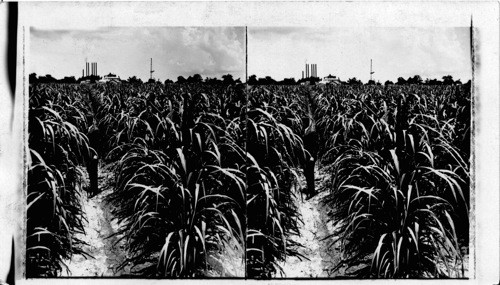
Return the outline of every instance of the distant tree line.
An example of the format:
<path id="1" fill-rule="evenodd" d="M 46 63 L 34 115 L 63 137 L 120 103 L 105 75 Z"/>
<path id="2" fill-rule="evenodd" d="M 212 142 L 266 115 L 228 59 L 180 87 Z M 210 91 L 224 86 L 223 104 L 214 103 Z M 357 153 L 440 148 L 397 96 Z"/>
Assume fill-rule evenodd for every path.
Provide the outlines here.
<path id="1" fill-rule="evenodd" d="M 52 76 L 53 75 L 48 74 L 44 76 L 39 76 L 38 77 L 36 73 L 31 73 L 29 76 L 29 83 L 33 84 L 34 83 L 59 83 L 74 84 L 79 83 L 83 81 L 88 80 L 93 82 L 97 81 L 101 79 L 101 77 L 96 75 L 88 76 L 81 77 L 77 79 L 73 76 L 67 76 L 61 79 L 57 79 Z"/>
<path id="2" fill-rule="evenodd" d="M 77 79 L 73 76 L 69 77 L 65 77 L 61 79 L 55 79 L 52 75 L 48 74 L 44 76 L 39 76 L 35 73 L 31 73 L 29 76 L 29 83 L 58 83 L 75 84 L 80 83 L 83 81 L 88 81 L 94 83 L 103 78 L 95 75 L 93 76 L 89 76 L 81 77 Z M 194 83 L 217 84 L 222 84 L 226 85 L 241 84 L 240 78 L 235 80 L 231 74 L 222 75 L 222 79 L 206 77 L 204 80 L 200 74 L 195 74 L 186 78 L 180 75 L 175 83 Z M 126 82 L 132 84 L 143 84 L 142 79 L 133 76 L 125 80 L 121 80 L 121 82 Z M 160 81 L 152 79 L 148 79 L 147 83 L 161 83 Z M 175 82 L 169 79 L 168 79 L 164 81 L 164 84 L 171 84 Z M 116 76 L 110 73 L 109 76 Z"/>
<path id="3" fill-rule="evenodd" d="M 389 80 L 386 81 L 384 85 L 407 85 L 411 84 L 426 85 L 446 85 L 463 84 L 459 79 L 455 81 L 451 75 L 447 75 L 442 77 L 442 81 L 437 79 L 431 79 L 427 78 L 424 82 L 420 75 L 416 75 L 405 80 L 403 77 L 399 77 L 395 83 Z M 311 85 L 322 80 L 317 77 L 313 77 L 301 79 L 297 81 L 293 78 L 286 78 L 281 81 L 277 81 L 272 78 L 273 77 L 267 76 L 263 78 L 259 78 L 255 75 L 249 76 L 248 84 L 253 85 L 295 85 L 300 84 L 303 82 L 309 82 Z M 354 77 L 344 81 L 339 80 L 340 84 L 349 85 L 382 85 L 382 83 L 370 80 L 365 84 L 359 79 Z"/>
<path id="4" fill-rule="evenodd" d="M 242 83 L 240 79 L 240 78 L 234 80 L 232 75 L 231 74 L 227 74 L 222 76 L 222 79 L 206 77 L 204 80 L 200 74 L 196 74 L 187 78 L 178 75 L 177 80 L 175 83 L 183 84 L 181 83 L 202 83 L 215 85 L 216 84 L 220 84 L 229 85 L 238 84 Z M 167 79 L 164 83 L 165 83 L 165 85 L 174 83 L 174 81 Z"/>
<path id="5" fill-rule="evenodd" d="M 407 85 L 411 84 L 426 85 L 459 85 L 463 83 L 459 80 L 454 80 L 451 75 L 442 76 L 442 80 L 428 78 L 424 81 L 419 74 L 407 79 L 399 77 L 395 83 L 389 80 L 385 81 L 384 85 Z M 255 75 L 251 75 L 248 80 L 248 85 L 298 85 L 305 82 L 309 84 L 314 84 L 322 80 L 318 77 L 312 77 L 300 79 L 297 81 L 293 78 L 288 78 L 278 81 L 269 76 L 259 78 Z M 96 82 L 103 78 L 97 75 L 81 77 L 77 79 L 73 76 L 67 76 L 61 79 L 57 79 L 49 74 L 38 77 L 36 73 L 29 74 L 29 83 L 58 83 L 75 84 L 83 82 L 81 81 Z M 229 85 L 238 84 L 242 83 L 240 78 L 234 80 L 231 74 L 222 75 L 222 79 L 206 77 L 204 80 L 200 74 L 195 74 L 186 78 L 182 76 L 177 77 L 176 83 L 200 83 L 216 85 L 220 84 Z M 354 77 L 344 81 L 339 80 L 340 84 L 349 85 L 382 85 L 381 83 L 370 80 L 365 84 L 360 80 Z M 135 76 L 131 76 L 126 80 L 120 80 L 126 82 L 133 84 L 143 84 L 143 81 Z M 161 82 L 150 78 L 146 83 L 159 83 Z M 174 80 L 166 79 L 163 84 L 173 84 Z M 466 83 L 470 84 L 470 80 Z"/>

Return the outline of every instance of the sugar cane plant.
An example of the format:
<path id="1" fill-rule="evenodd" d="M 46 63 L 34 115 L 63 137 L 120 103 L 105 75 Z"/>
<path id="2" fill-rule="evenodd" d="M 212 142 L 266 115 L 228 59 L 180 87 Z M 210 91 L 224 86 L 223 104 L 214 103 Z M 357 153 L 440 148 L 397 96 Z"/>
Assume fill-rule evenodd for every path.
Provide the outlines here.
<path id="1" fill-rule="evenodd" d="M 60 273 L 64 265 L 63 260 L 68 258 L 73 254 L 85 254 L 80 248 L 81 241 L 74 237 L 76 232 L 83 232 L 83 217 L 79 198 L 82 193 L 81 178 L 83 174 L 79 166 L 83 165 L 93 151 L 88 145 L 88 141 L 83 131 L 87 123 L 85 114 L 75 106 L 56 88 L 41 88 L 37 86 L 30 89 L 29 107 L 28 172 L 27 203 L 27 230 L 26 273 L 27 277 L 54 277 Z M 64 91 L 68 93 L 74 91 L 69 89 Z"/>
<path id="2" fill-rule="evenodd" d="M 353 268 L 353 274 L 357 276 L 394 278 L 423 277 L 460 277 L 464 274 L 462 245 L 468 243 L 469 156 L 454 145 L 458 133 L 456 116 L 449 116 L 458 109 L 456 102 L 470 99 L 469 91 L 447 87 L 427 89 L 415 86 L 411 88 L 397 88 L 385 90 L 385 95 L 380 88 L 366 88 L 361 92 L 353 92 L 349 88 L 329 95 L 333 104 L 324 104 L 319 117 L 325 137 L 329 138 L 325 143 L 325 160 L 329 161 L 332 174 L 331 193 L 327 200 L 333 210 L 331 215 L 340 225 L 336 234 L 344 252 L 343 264 Z"/>
<path id="3" fill-rule="evenodd" d="M 242 136 L 240 116 L 224 118 L 224 113 L 217 113 L 217 106 L 210 106 L 208 96 L 197 87 L 185 85 L 182 89 L 171 90 L 169 94 L 172 98 L 160 96 L 131 100 L 129 108 L 139 110 L 143 108 L 133 104 L 146 104 L 151 106 L 138 114 L 129 113 L 117 120 L 120 130 L 112 140 L 116 146 L 109 156 L 121 153 L 116 174 L 116 191 L 108 198 L 115 207 L 115 216 L 124 225 L 119 233 L 123 234 L 130 257 L 126 261 L 138 266 L 140 275 L 163 277 L 185 277 L 200 276 L 207 267 L 208 252 L 221 250 L 225 247 L 236 246 L 243 260 L 244 234 L 246 230 L 245 207 L 245 151 L 238 145 Z M 228 99 L 239 101 L 233 93 Z M 155 112 L 166 108 L 167 112 Z"/>

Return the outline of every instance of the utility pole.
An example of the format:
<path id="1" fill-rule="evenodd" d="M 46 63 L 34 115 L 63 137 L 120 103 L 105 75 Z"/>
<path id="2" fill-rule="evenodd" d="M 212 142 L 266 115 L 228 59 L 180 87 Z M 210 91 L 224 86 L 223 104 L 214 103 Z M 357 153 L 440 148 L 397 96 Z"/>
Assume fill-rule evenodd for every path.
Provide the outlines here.
<path id="1" fill-rule="evenodd" d="M 376 73 L 372 70 L 372 58 L 370 61 L 370 81 L 372 81 L 372 74 Z"/>
<path id="2" fill-rule="evenodd" d="M 152 68 L 152 59 L 151 57 L 150 70 L 150 79 L 153 79 L 152 74 L 153 76 L 154 70 Z"/>

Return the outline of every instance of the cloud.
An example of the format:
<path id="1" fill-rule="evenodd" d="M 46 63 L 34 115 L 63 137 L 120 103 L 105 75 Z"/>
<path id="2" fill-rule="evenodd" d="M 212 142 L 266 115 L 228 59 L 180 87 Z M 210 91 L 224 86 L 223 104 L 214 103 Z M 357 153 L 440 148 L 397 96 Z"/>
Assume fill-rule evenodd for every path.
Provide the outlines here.
<path id="1" fill-rule="evenodd" d="M 91 62 L 98 62 L 98 70 L 101 74 L 111 72 L 119 74 L 123 79 L 135 75 L 145 80 L 149 78 L 150 58 L 153 58 L 154 77 L 163 80 L 167 78 L 174 79 L 179 75 L 188 76 L 198 73 L 204 76 L 219 77 L 230 72 L 235 78 L 244 77 L 245 65 L 244 28 L 240 27 L 141 27 L 121 28 L 116 27 L 90 30 L 31 30 L 31 72 L 36 72 L 42 74 L 49 73 L 57 77 L 69 75 L 79 75 L 86 59 Z"/>
<path id="2" fill-rule="evenodd" d="M 356 77 L 366 82 L 370 77 L 370 59 L 373 59 L 374 78 L 381 81 L 394 80 L 401 76 L 406 77 L 419 74 L 423 77 L 441 77 L 450 73 L 454 78 L 471 79 L 470 54 L 468 28 L 383 28 L 379 27 L 367 28 L 323 28 L 303 27 L 299 28 L 280 27 L 249 28 L 249 73 L 261 76 L 269 75 L 277 79 L 289 77 L 299 78 L 306 62 L 318 64 L 318 75 L 323 76 L 333 74 L 345 79 Z"/>

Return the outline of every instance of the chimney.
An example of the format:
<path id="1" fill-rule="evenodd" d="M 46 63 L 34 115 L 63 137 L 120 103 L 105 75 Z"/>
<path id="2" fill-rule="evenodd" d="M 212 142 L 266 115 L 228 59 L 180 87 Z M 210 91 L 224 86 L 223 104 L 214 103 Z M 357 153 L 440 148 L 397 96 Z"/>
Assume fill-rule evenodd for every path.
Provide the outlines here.
<path id="1" fill-rule="evenodd" d="M 89 75 L 89 64 L 90 63 L 86 62 L 86 77 L 90 76 Z"/>
<path id="2" fill-rule="evenodd" d="M 98 76 L 97 67 L 97 63 L 96 61 L 95 66 L 96 76 Z"/>
<path id="3" fill-rule="evenodd" d="M 304 79 L 304 71 L 302 71 L 302 79 Z"/>
<path id="4" fill-rule="evenodd" d="M 84 69 L 82 69 L 82 79 L 84 76 Z"/>

